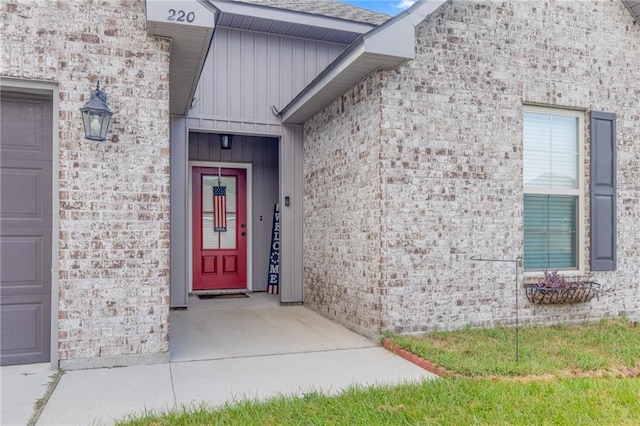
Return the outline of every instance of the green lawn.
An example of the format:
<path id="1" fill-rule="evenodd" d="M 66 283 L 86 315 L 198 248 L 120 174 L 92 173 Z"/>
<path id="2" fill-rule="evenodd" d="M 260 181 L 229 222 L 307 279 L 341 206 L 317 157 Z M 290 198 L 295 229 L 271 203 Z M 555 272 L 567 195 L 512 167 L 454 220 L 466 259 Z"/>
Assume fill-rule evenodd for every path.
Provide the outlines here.
<path id="1" fill-rule="evenodd" d="M 197 409 L 127 419 L 119 424 L 126 425 L 439 425 L 532 425 L 640 425 L 640 377 L 630 378 L 617 373 L 640 368 L 640 325 L 621 320 L 570 326 L 524 328 L 520 329 L 520 363 L 514 360 L 515 344 L 513 328 L 474 330 L 469 329 L 445 333 L 432 333 L 422 338 L 399 336 L 390 336 L 394 342 L 458 374 L 447 378 L 403 386 L 353 389 L 334 397 L 318 394 L 308 394 L 301 398 L 281 397 L 262 402 L 242 402 L 215 409 L 203 406 Z M 594 377 L 577 377 L 576 373 L 585 373 Z"/>
<path id="2" fill-rule="evenodd" d="M 430 333 L 422 337 L 400 336 L 395 335 L 389 336 L 394 343 L 444 368 L 466 376 L 489 375 L 502 375 L 509 376 L 524 375 L 563 374 L 599 370 L 615 370 L 627 368 L 640 368 L 640 323 L 635 323 L 625 320 L 607 320 L 602 322 L 546 327 L 521 327 L 519 331 L 519 361 L 515 362 L 515 331 L 513 327 L 482 329 L 465 329 L 452 332 Z"/>

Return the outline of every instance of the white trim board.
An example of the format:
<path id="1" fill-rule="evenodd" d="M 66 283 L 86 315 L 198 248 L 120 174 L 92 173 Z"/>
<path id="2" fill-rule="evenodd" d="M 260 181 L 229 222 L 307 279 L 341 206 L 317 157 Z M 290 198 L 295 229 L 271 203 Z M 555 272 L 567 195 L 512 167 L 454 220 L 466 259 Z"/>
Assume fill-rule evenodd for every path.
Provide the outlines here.
<path id="1" fill-rule="evenodd" d="M 192 208 L 193 202 L 193 196 L 192 179 L 193 167 L 217 167 L 226 168 L 245 169 L 247 174 L 247 223 L 252 223 L 253 217 L 253 191 L 252 164 L 246 163 L 216 162 L 200 161 L 188 161 L 188 195 L 187 218 L 188 226 L 187 245 L 188 255 L 187 270 L 188 284 L 187 288 L 189 293 L 193 293 L 193 254 L 192 250 L 193 238 Z M 253 291 L 253 232 L 251 225 L 247 229 L 247 291 Z"/>

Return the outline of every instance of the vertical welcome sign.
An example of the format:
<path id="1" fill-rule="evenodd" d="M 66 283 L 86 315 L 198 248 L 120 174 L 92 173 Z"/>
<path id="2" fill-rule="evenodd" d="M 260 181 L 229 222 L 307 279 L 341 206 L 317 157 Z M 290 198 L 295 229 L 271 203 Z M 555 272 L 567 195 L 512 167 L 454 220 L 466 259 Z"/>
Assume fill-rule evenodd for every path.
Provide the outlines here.
<path id="1" fill-rule="evenodd" d="M 280 255 L 280 219 L 279 204 L 275 204 L 274 209 L 271 244 L 270 246 L 269 267 L 267 293 L 270 294 L 279 294 L 279 277 Z"/>

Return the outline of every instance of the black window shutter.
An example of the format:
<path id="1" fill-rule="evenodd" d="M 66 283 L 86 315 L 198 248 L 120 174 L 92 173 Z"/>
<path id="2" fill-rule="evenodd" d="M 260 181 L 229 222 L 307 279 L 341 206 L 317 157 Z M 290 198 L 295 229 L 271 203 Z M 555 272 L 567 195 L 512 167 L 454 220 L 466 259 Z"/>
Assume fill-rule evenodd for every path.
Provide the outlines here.
<path id="1" fill-rule="evenodd" d="M 598 112 L 594 111 L 590 113 L 591 145 L 590 201 L 591 205 L 590 223 L 591 227 L 591 271 L 612 271 L 616 269 L 616 136 L 616 115 L 611 113 Z"/>

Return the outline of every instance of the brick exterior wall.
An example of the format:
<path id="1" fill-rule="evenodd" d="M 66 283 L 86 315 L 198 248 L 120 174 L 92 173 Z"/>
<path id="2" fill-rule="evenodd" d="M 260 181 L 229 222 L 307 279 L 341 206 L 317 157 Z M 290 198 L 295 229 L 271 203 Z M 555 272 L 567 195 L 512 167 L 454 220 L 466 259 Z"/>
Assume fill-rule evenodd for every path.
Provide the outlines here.
<path id="1" fill-rule="evenodd" d="M 144 1 L 127 0 L 109 1 L 9 1 L 2 2 L 2 33 L 0 74 L 4 76 L 57 82 L 59 87 L 59 150 L 57 159 L 59 196 L 58 275 L 58 356 L 62 366 L 75 367 L 168 359 L 169 278 L 169 41 L 148 37 L 146 31 Z M 107 142 L 101 143 L 84 140 L 80 111 L 98 80 L 108 96 L 108 104 L 114 112 Z"/>
<path id="2" fill-rule="evenodd" d="M 381 119 L 380 75 L 372 75 L 305 125 L 304 154 L 304 275 L 305 279 L 304 300 L 306 305 L 365 334 L 373 327 L 380 327 L 382 278 L 381 263 L 384 259 L 380 250 L 382 221 L 381 208 L 382 175 L 379 160 L 383 150 L 378 142 L 381 136 L 379 123 Z"/>
<path id="3" fill-rule="evenodd" d="M 640 320 L 640 283 L 637 278 L 640 253 L 640 96 L 640 29 L 621 2 L 542 1 L 538 2 L 448 2 L 416 28 L 416 58 L 391 71 L 378 71 L 305 124 L 305 302 L 319 312 L 340 317 L 346 325 L 376 334 L 386 330 L 408 333 L 439 329 L 514 323 L 516 302 L 514 264 L 470 261 L 474 254 L 485 258 L 514 259 L 523 252 L 522 116 L 525 103 L 584 110 L 586 127 L 590 111 L 616 112 L 618 131 L 618 269 L 613 272 L 589 272 L 588 128 L 585 143 L 585 248 L 585 275 L 603 284 L 607 292 L 591 302 L 564 306 L 534 306 L 525 299 L 521 279 L 519 285 L 519 312 L 522 322 L 541 323 L 571 322 L 623 315 Z"/>

